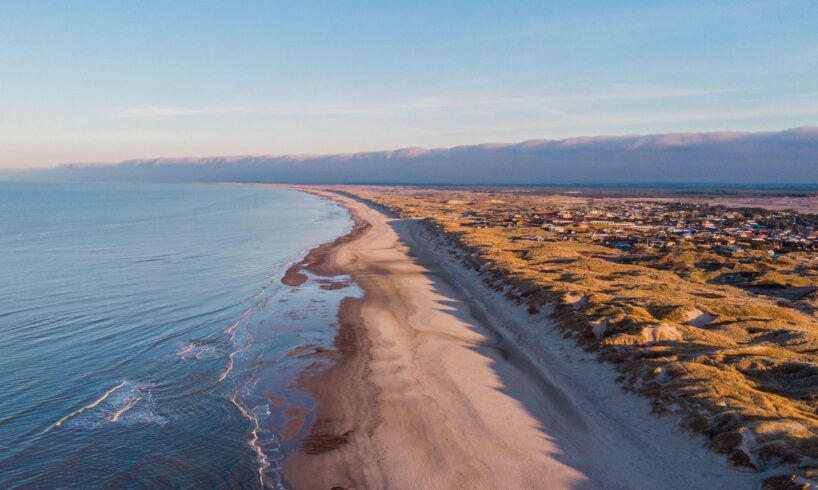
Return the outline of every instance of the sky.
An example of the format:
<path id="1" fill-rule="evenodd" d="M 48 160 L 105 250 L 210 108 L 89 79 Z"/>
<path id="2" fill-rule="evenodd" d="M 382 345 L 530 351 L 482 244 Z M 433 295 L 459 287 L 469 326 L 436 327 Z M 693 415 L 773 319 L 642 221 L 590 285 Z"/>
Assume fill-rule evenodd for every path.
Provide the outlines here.
<path id="1" fill-rule="evenodd" d="M 679 132 L 773 130 L 818 124 L 818 4 L 815 0 L 669 1 L 370 1 L 164 1 L 0 0 L 0 169 L 49 167 L 61 163 L 117 161 L 136 158 L 353 152 L 418 146 L 435 147 L 582 136 Z"/>

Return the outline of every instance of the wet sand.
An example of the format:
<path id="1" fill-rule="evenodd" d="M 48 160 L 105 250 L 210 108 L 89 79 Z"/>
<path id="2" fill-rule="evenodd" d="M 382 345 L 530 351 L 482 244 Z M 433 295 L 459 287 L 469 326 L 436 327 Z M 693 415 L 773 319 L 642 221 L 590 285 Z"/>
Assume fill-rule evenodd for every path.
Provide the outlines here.
<path id="1" fill-rule="evenodd" d="M 479 277 L 459 266 L 418 222 L 394 219 L 358 201 L 339 194 L 309 188 L 304 190 L 335 200 L 348 209 L 357 223 L 351 234 L 310 253 L 302 264 L 293 268 L 288 280 L 298 281 L 301 267 L 321 276 L 348 274 L 366 294 L 361 298 L 346 298 L 341 307 L 332 366 L 305 371 L 298 383 L 316 398 L 315 420 L 303 442 L 301 451 L 283 464 L 285 477 L 296 489 L 369 488 L 752 488 L 761 477 L 731 468 L 723 458 L 702 449 L 702 443 L 678 431 L 676 420 L 654 416 L 647 401 L 623 392 L 614 382 L 615 372 L 561 338 L 544 315 L 531 316 L 483 285 Z"/>

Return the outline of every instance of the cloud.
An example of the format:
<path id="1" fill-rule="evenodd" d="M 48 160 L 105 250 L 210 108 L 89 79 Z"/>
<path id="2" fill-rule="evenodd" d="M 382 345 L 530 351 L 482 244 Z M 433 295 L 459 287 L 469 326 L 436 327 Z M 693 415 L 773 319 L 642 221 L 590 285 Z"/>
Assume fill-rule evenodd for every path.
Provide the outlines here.
<path id="1" fill-rule="evenodd" d="M 510 96 L 479 93 L 447 97 L 417 97 L 376 100 L 305 100 L 259 101 L 248 103 L 228 103 L 189 107 L 168 105 L 151 105 L 126 108 L 121 111 L 125 116 L 157 118 L 166 117 L 188 117 L 234 115 L 313 116 L 393 115 L 409 111 L 420 112 L 459 111 L 461 113 L 480 113 L 517 110 L 547 110 L 556 114 L 568 115 L 568 111 L 559 107 L 567 103 L 681 98 L 713 95 L 737 91 L 729 88 L 695 88 L 665 87 L 642 84 L 614 84 L 604 91 L 565 95 L 542 95 Z"/>
<path id="2" fill-rule="evenodd" d="M 475 122 L 467 127 L 446 130 L 446 135 L 491 134 L 513 134 L 557 132 L 574 132 L 616 127 L 622 129 L 651 126 L 657 127 L 680 124 L 697 123 L 725 123 L 750 120 L 755 121 L 774 120 L 780 118 L 818 118 L 818 106 L 801 104 L 800 106 L 790 105 L 778 105 L 748 109 L 702 111 L 684 111 L 662 114 L 647 114 L 639 113 L 629 114 L 598 112 L 586 115 L 567 113 L 557 117 L 535 118 L 527 121 L 502 124 L 489 120 Z M 440 130 L 436 128 L 413 127 L 416 131 L 431 134 L 439 134 Z"/>
<path id="3" fill-rule="evenodd" d="M 140 117 L 166 117 L 187 116 L 206 115 L 212 113 L 208 110 L 203 108 L 198 109 L 173 106 L 166 106 L 150 105 L 148 106 L 136 107 L 124 109 L 123 112 L 129 116 Z"/>
<path id="4" fill-rule="evenodd" d="M 436 149 L 413 148 L 388 151 L 323 155 L 250 156 L 138 160 L 99 166 L 67 166 L 42 172 L 41 177 L 59 180 L 188 181 L 226 181 L 304 183 L 409 183 L 432 184 L 522 184 L 599 182 L 818 183 L 818 127 L 804 127 L 784 131 L 751 133 L 725 132 L 583 137 L 558 140 L 534 140 L 513 144 L 488 144 Z"/>

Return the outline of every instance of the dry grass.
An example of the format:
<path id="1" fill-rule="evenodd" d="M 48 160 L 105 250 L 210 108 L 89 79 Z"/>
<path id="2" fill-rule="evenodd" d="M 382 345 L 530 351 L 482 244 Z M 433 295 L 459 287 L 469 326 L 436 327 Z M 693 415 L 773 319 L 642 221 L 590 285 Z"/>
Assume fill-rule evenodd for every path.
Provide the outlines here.
<path id="1" fill-rule="evenodd" d="M 769 479 L 768 487 L 802 488 L 803 478 L 812 478 L 818 470 L 818 332 L 815 313 L 818 306 L 818 258 L 808 253 L 794 253 L 776 259 L 758 251 L 727 256 L 687 244 L 660 251 L 638 246 L 629 251 L 569 241 L 526 241 L 518 238 L 540 234 L 539 228 L 489 226 L 481 229 L 463 226 L 462 212 L 483 209 L 523 212 L 570 204 L 572 198 L 517 195 L 512 192 L 422 190 L 366 187 L 344 189 L 406 217 L 425 219 L 431 229 L 447 240 L 466 265 L 481 271 L 487 283 L 536 312 L 548 307 L 567 336 L 616 366 L 625 389 L 651 397 L 656 414 L 676 413 L 682 417 L 684 428 L 707 436 L 709 448 L 728 455 L 735 464 L 762 470 L 784 465 L 794 468 L 798 475 Z"/>

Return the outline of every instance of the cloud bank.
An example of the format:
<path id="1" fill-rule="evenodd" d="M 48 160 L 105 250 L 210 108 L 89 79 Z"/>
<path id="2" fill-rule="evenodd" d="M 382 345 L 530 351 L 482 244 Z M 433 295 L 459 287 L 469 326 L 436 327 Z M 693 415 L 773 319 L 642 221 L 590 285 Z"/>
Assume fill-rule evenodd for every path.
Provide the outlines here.
<path id="1" fill-rule="evenodd" d="M 216 182 L 325 183 L 511 184 L 586 183 L 818 183 L 818 127 L 803 127 L 783 131 L 750 133 L 724 132 L 585 137 L 556 140 L 533 140 L 515 144 L 488 144 L 438 149 L 410 148 L 388 151 L 325 155 L 254 156 L 134 160 L 106 165 L 68 165 L 34 173 L 26 173 L 26 177 L 53 180 L 83 181 Z"/>

